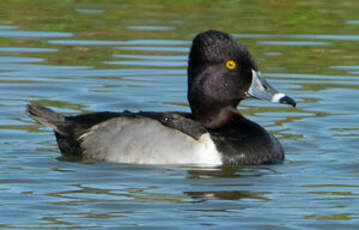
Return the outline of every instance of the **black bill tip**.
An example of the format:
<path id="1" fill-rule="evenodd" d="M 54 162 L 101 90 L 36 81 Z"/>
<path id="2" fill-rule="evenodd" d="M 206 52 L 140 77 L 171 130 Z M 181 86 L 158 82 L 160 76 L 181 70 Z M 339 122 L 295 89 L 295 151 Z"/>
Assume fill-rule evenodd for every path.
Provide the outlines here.
<path id="1" fill-rule="evenodd" d="M 291 106 L 296 107 L 296 101 L 290 97 L 289 96 L 285 96 L 281 98 L 280 97 L 279 103 L 293 105 Z"/>

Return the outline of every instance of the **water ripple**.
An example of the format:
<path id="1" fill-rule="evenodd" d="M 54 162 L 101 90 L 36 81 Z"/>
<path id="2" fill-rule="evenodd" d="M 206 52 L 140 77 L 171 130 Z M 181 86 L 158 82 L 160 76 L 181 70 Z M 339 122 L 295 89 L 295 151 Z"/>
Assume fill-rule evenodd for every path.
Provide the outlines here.
<path id="1" fill-rule="evenodd" d="M 332 66 L 329 68 L 340 70 L 359 70 L 359 66 Z"/>
<path id="2" fill-rule="evenodd" d="M 328 42 L 315 42 L 297 41 L 259 41 L 256 43 L 263 45 L 283 46 L 321 46 L 330 45 L 330 43 Z"/>
<path id="3" fill-rule="evenodd" d="M 85 14 L 100 14 L 104 12 L 104 10 L 92 9 L 76 9 L 77 14 L 78 13 Z"/>
<path id="4" fill-rule="evenodd" d="M 344 22 L 347 24 L 354 25 L 359 25 L 359 21 L 357 20 L 349 20 Z"/>
<path id="5" fill-rule="evenodd" d="M 36 48 L 18 47 L 0 47 L 0 52 L 9 53 L 41 53 L 54 52 L 58 52 L 58 49 L 42 48 Z"/>
<path id="6" fill-rule="evenodd" d="M 271 34 L 233 34 L 234 37 L 239 38 L 282 38 L 301 39 L 320 40 L 325 40 L 344 41 L 359 41 L 359 35 L 291 35 Z"/>
<path id="7" fill-rule="evenodd" d="M 24 57 L 8 57 L 0 56 L 0 64 L 3 63 L 31 63 L 44 62 L 45 59 L 41 58 Z M 1 69 L 1 65 L 0 67 Z"/>
<path id="8" fill-rule="evenodd" d="M 169 56 L 151 55 L 114 55 L 112 56 L 116 58 L 127 59 L 145 60 L 168 61 L 168 60 L 172 61 L 187 61 L 188 57 L 186 56 L 175 56 L 173 55 Z"/>
<path id="9" fill-rule="evenodd" d="M 0 30 L 13 30 L 18 28 L 18 26 L 4 25 L 0 25 Z"/>
<path id="10" fill-rule="evenodd" d="M 71 33 L 57 32 L 47 32 L 31 31 L 12 30 L 8 31 L 0 31 L 0 37 L 9 38 L 50 38 L 67 37 L 71 37 L 75 36 Z"/>
<path id="11" fill-rule="evenodd" d="M 51 40 L 47 42 L 50 44 L 61 45 L 82 46 L 105 46 L 126 45 L 160 45 L 164 46 L 181 45 L 188 45 L 191 43 L 187 41 L 166 40 L 142 40 L 122 41 L 101 41 L 95 40 L 97 41 L 85 40 Z"/>
<path id="12" fill-rule="evenodd" d="M 187 66 L 187 62 L 171 61 L 109 61 L 107 62 L 103 62 L 101 63 L 112 65 L 134 66 L 142 66 L 161 67 L 185 67 Z"/>
<path id="13" fill-rule="evenodd" d="M 129 30 L 140 31 L 166 31 L 173 30 L 176 28 L 172 26 L 129 26 L 127 27 Z"/>
<path id="14" fill-rule="evenodd" d="M 159 47 L 151 46 L 136 46 L 132 47 L 117 47 L 115 48 L 121 50 L 138 51 L 157 52 L 161 52 L 178 53 L 187 53 L 189 52 L 189 48 L 185 47 L 163 47 L 157 46 Z"/>

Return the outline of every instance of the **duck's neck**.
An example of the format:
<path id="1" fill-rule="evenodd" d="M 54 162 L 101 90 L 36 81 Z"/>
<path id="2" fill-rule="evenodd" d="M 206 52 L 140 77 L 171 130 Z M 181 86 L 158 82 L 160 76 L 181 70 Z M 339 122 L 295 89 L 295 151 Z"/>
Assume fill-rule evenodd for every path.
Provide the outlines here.
<path id="1" fill-rule="evenodd" d="M 208 110 L 211 112 L 205 111 L 207 112 L 197 111 L 192 111 L 193 114 L 195 119 L 196 120 L 200 122 L 207 128 L 214 129 L 219 128 L 225 126 L 233 121 L 236 116 L 240 116 L 239 112 L 234 108 L 229 106 L 227 107 L 226 107 L 214 110 Z"/>

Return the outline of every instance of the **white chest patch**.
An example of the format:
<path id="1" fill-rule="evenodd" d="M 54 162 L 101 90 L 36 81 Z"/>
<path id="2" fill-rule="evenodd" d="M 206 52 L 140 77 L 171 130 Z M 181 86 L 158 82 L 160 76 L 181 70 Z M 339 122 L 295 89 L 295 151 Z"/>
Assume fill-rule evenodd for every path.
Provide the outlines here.
<path id="1" fill-rule="evenodd" d="M 209 165 L 213 166 L 222 164 L 222 157 L 216 148 L 208 133 L 203 134 L 198 141 L 177 130 L 163 126 L 160 122 L 149 118 L 140 118 L 142 119 L 121 117 L 111 119 L 101 123 L 93 127 L 79 138 L 82 141 L 81 146 L 84 150 L 85 157 L 94 159 L 114 162 L 148 164 L 188 164 Z"/>

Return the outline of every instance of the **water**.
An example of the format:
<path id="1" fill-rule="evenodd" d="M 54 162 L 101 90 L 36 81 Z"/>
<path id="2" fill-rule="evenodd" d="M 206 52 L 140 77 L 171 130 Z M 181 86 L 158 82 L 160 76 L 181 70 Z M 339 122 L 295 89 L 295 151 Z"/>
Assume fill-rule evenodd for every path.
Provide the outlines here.
<path id="1" fill-rule="evenodd" d="M 2 1 L 0 12 L 0 229 L 179 229 L 359 229 L 358 140 L 359 136 L 358 115 L 359 86 L 358 63 L 358 2 L 354 0 L 342 2 L 321 0 L 276 2 L 270 1 L 150 1 L 65 1 Z M 285 164 L 217 169 L 212 168 L 168 167 L 105 163 L 88 163 L 61 161 L 54 137 L 49 129 L 32 122 L 24 113 L 25 105 L 32 100 L 68 114 L 107 110 L 120 111 L 127 109 L 134 111 L 142 110 L 163 111 L 170 110 L 189 111 L 186 95 L 186 62 L 190 43 L 195 34 L 210 28 L 230 32 L 250 49 L 267 79 L 277 88 L 294 97 L 298 103 L 297 108 L 257 101 L 246 101 L 239 107 L 242 113 L 268 129 L 280 139 L 287 153 Z"/>

